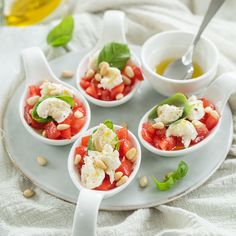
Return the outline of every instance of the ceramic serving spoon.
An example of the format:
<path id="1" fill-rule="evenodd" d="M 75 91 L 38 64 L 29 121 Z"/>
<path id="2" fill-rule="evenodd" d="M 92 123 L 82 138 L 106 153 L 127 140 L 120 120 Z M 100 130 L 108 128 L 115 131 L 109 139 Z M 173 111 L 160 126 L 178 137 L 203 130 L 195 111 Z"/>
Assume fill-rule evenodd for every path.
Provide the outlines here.
<path id="1" fill-rule="evenodd" d="M 229 98 L 236 90 L 236 72 L 229 72 L 220 76 L 202 93 L 200 97 L 204 97 L 217 107 L 215 108 L 219 113 L 221 117 L 222 117 L 225 106 Z M 138 131 L 138 135 L 140 140 L 144 147 L 153 153 L 162 156 L 170 157 L 179 156 L 185 155 L 197 150 L 207 144 L 213 137 L 217 132 L 220 126 L 221 118 L 220 118 L 216 127 L 211 130 L 209 135 L 204 139 L 200 142 L 194 145 L 184 149 L 173 151 L 166 151 L 158 149 L 153 146 L 143 139 L 141 134 L 142 126 L 144 122 L 148 121 L 148 117 L 150 113 L 154 108 L 153 107 L 143 116 L 139 124 Z"/>
<path id="2" fill-rule="evenodd" d="M 110 42 L 116 42 L 120 43 L 127 44 L 127 41 L 125 35 L 125 31 L 124 20 L 125 16 L 123 12 L 119 11 L 108 11 L 104 13 L 102 32 L 99 40 L 96 46 L 86 55 L 82 58 L 78 67 L 76 75 L 77 79 L 77 86 L 79 90 L 88 100 L 96 105 L 104 107 L 113 107 L 118 106 L 130 100 L 137 90 L 141 82 L 137 80 L 131 91 L 125 96 L 122 99 L 114 101 L 105 101 L 94 98 L 88 95 L 80 85 L 80 79 L 85 75 L 87 68 L 90 56 L 94 54 L 97 51 L 102 49 L 104 45 Z M 142 66 L 138 58 L 131 49 L 131 56 L 133 63 L 139 67 Z"/>
<path id="3" fill-rule="evenodd" d="M 131 139 L 132 144 L 137 150 L 137 159 L 133 170 L 131 175 L 129 176 L 128 181 L 124 184 L 111 190 L 103 191 L 96 190 L 92 190 L 85 188 L 82 184 L 80 180 L 80 176 L 76 167 L 74 164 L 75 148 L 81 144 L 81 140 L 83 136 L 91 135 L 98 127 L 97 126 L 90 129 L 85 133 L 79 137 L 77 141 L 73 145 L 69 154 L 68 163 L 68 169 L 70 176 L 72 180 L 75 185 L 80 191 L 74 216 L 74 220 L 72 232 L 72 236 L 96 236 L 96 225 L 98 212 L 101 201 L 105 198 L 108 198 L 118 193 L 123 190 L 132 182 L 136 175 L 139 169 L 141 161 L 141 148 L 139 143 L 136 137 L 129 131 L 129 136 Z M 114 128 L 116 129 L 123 128 L 114 124 Z"/>
<path id="4" fill-rule="evenodd" d="M 74 142 L 82 132 L 84 132 L 89 126 L 91 115 L 90 108 L 88 103 L 84 97 L 74 88 L 58 79 L 52 71 L 43 53 L 40 49 L 36 47 L 32 47 L 24 50 L 21 55 L 22 57 L 25 70 L 26 77 L 25 84 L 25 89 L 22 95 L 19 105 L 19 111 L 21 120 L 24 126 L 28 132 L 36 138 L 45 143 L 52 145 L 65 145 Z M 75 135 L 70 139 L 56 140 L 49 139 L 44 137 L 30 126 L 27 123 L 24 117 L 24 108 L 28 91 L 28 87 L 31 85 L 36 85 L 40 84 L 43 80 L 47 80 L 53 82 L 61 84 L 70 90 L 83 104 L 86 110 L 86 121 L 83 127 L 80 132 Z"/>

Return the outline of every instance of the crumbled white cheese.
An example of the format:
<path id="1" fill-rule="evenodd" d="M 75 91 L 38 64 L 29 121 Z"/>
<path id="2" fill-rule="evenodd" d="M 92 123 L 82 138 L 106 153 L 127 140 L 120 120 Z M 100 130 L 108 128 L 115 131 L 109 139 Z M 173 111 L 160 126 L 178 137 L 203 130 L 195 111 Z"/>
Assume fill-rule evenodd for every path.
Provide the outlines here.
<path id="1" fill-rule="evenodd" d="M 156 124 L 158 122 L 163 122 L 165 124 L 169 124 L 179 119 L 183 114 L 183 112 L 184 108 L 175 106 L 173 105 L 163 104 L 165 105 L 162 105 L 157 108 L 157 112 L 158 116 L 155 120 Z"/>
<path id="2" fill-rule="evenodd" d="M 84 164 L 81 169 L 81 181 L 83 185 L 87 188 L 92 189 L 97 187 L 101 185 L 105 177 L 105 171 L 99 168 L 96 168 L 95 163 L 94 165 L 95 159 L 91 156 L 86 156 L 84 159 Z"/>
<path id="3" fill-rule="evenodd" d="M 57 122 L 59 123 L 64 121 L 69 115 L 72 111 L 70 105 L 64 101 L 57 98 L 51 97 L 53 98 L 48 98 L 42 101 L 38 106 L 36 110 L 38 115 L 42 118 L 46 118 L 50 116 Z"/>
<path id="4" fill-rule="evenodd" d="M 103 161 L 107 167 L 107 168 L 105 171 L 105 173 L 109 175 L 110 179 L 110 183 L 113 183 L 114 181 L 115 170 L 119 167 L 121 163 L 119 157 L 119 153 L 117 150 L 113 150 L 112 146 L 106 143 L 102 151 L 103 152 L 93 151 L 89 151 L 88 154 L 96 160 L 97 159 L 99 159 Z"/>
<path id="5" fill-rule="evenodd" d="M 88 65 L 88 69 L 90 69 L 97 70 L 98 68 L 98 57 L 100 52 L 99 50 L 97 51 L 93 54 L 91 56 L 89 59 Z"/>
<path id="6" fill-rule="evenodd" d="M 109 66 L 107 75 L 102 78 L 100 82 L 102 87 L 105 89 L 106 89 L 110 90 L 123 82 L 122 77 L 120 70 L 114 67 L 110 67 Z"/>
<path id="7" fill-rule="evenodd" d="M 110 144 L 114 149 L 116 142 L 115 137 L 116 139 L 116 133 L 105 125 L 106 124 L 100 124 L 100 125 L 96 131 L 92 134 L 92 142 L 96 150 L 101 152 L 106 144 Z"/>
<path id="8" fill-rule="evenodd" d="M 183 120 L 178 121 L 174 123 L 169 126 L 166 132 L 166 135 L 167 137 L 172 136 L 182 137 L 182 143 L 184 144 L 185 148 L 189 147 L 191 140 L 194 140 L 197 136 L 198 134 L 195 128 L 191 122 L 183 119 Z"/>
<path id="9" fill-rule="evenodd" d="M 203 103 L 200 99 L 199 101 L 196 96 L 191 96 L 188 100 L 189 104 L 193 106 L 191 111 L 187 118 L 192 121 L 193 120 L 199 120 L 204 117 L 205 113 Z"/>
<path id="10" fill-rule="evenodd" d="M 47 81 L 45 82 L 40 86 L 41 90 L 41 95 L 42 97 L 47 96 L 55 96 L 64 94 L 65 95 L 73 96 L 73 95 L 70 90 L 61 84 Z"/>

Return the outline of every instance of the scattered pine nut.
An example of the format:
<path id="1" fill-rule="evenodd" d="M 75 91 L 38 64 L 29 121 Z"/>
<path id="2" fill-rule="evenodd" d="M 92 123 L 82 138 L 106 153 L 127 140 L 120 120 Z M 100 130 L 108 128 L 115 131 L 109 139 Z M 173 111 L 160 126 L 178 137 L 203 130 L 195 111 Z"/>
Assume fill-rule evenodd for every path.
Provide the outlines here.
<path id="1" fill-rule="evenodd" d="M 103 62 L 99 64 L 100 72 L 101 75 L 103 76 L 107 75 L 109 67 L 110 67 L 108 63 L 107 62 Z"/>
<path id="2" fill-rule="evenodd" d="M 84 116 L 82 112 L 78 110 L 75 112 L 74 111 L 74 116 L 77 118 L 82 118 Z"/>
<path id="3" fill-rule="evenodd" d="M 34 106 L 38 101 L 40 97 L 37 95 L 35 96 L 29 97 L 27 100 L 27 104 L 31 106 Z"/>
<path id="4" fill-rule="evenodd" d="M 115 175 L 114 176 L 116 181 L 119 181 L 120 179 L 123 175 L 123 173 L 121 172 L 115 172 Z"/>
<path id="5" fill-rule="evenodd" d="M 57 130 L 61 130 L 59 131 L 64 130 L 65 130 L 71 127 L 70 126 L 69 124 L 60 124 L 58 125 L 57 126 Z"/>
<path id="6" fill-rule="evenodd" d="M 140 176 L 139 181 L 139 183 L 140 187 L 145 188 L 148 184 L 148 180 L 146 176 Z"/>
<path id="7" fill-rule="evenodd" d="M 30 198 L 35 195 L 35 192 L 34 191 L 30 189 L 26 189 L 25 191 L 24 189 L 23 195 L 24 197 L 29 198 Z"/>
<path id="8" fill-rule="evenodd" d="M 201 128 L 199 127 L 203 126 L 203 123 L 198 120 L 193 120 L 192 123 L 193 124 L 195 128 Z"/>
<path id="9" fill-rule="evenodd" d="M 78 165 L 81 160 L 81 155 L 80 154 L 76 154 L 74 158 L 74 165 Z"/>
<path id="10" fill-rule="evenodd" d="M 31 109 L 30 108 L 29 112 L 32 116 L 33 110 L 34 109 Z"/>
<path id="11" fill-rule="evenodd" d="M 212 108 L 208 106 L 209 107 L 207 107 L 204 109 L 206 113 L 211 113 L 213 109 Z"/>
<path id="12" fill-rule="evenodd" d="M 121 93 L 120 93 L 116 95 L 116 100 L 120 100 L 125 96 Z"/>
<path id="13" fill-rule="evenodd" d="M 129 78 L 133 78 L 134 77 L 134 73 L 132 68 L 130 66 L 126 66 L 125 69 L 125 73 Z"/>
<path id="14" fill-rule="evenodd" d="M 96 166 L 97 167 L 102 169 L 105 170 L 107 169 L 107 167 L 103 161 L 101 160 L 96 160 L 95 164 Z"/>
<path id="15" fill-rule="evenodd" d="M 103 61 L 103 63 L 102 61 L 99 65 L 99 69 L 101 69 L 103 67 L 109 68 L 110 67 L 108 62 Z"/>
<path id="16" fill-rule="evenodd" d="M 62 71 L 61 76 L 63 78 L 69 78 L 73 77 L 74 73 L 72 71 L 68 71 L 64 70 L 66 71 Z"/>
<path id="17" fill-rule="evenodd" d="M 216 110 L 212 110 L 212 112 L 210 114 L 213 118 L 218 119 L 219 119 L 219 115 L 217 111 Z"/>
<path id="18" fill-rule="evenodd" d="M 42 156 L 38 156 L 36 159 L 39 165 L 43 166 L 47 165 L 48 161 Z"/>
<path id="19" fill-rule="evenodd" d="M 163 122 L 158 122 L 154 124 L 151 126 L 155 129 L 163 129 L 165 126 Z"/>
<path id="20" fill-rule="evenodd" d="M 42 132 L 42 136 L 45 137 L 46 137 L 46 131 L 44 129 Z"/>
<path id="21" fill-rule="evenodd" d="M 54 96 L 60 94 L 60 91 L 57 89 L 55 89 L 49 92 L 51 93 L 48 93 L 52 96 Z"/>
<path id="22" fill-rule="evenodd" d="M 122 75 L 122 79 L 125 85 L 130 85 L 131 83 L 131 82 L 130 78 L 126 77 L 128 76 Z"/>
<path id="23" fill-rule="evenodd" d="M 100 82 L 102 78 L 101 74 L 97 73 L 95 75 L 95 80 L 99 82 Z"/>
<path id="24" fill-rule="evenodd" d="M 92 69 L 89 69 L 87 72 L 85 77 L 89 79 L 93 77 L 95 73 L 96 72 Z"/>
<path id="25" fill-rule="evenodd" d="M 117 188 L 118 187 L 124 184 L 128 181 L 128 176 L 124 175 L 125 176 L 122 176 L 118 182 L 116 184 Z"/>
<path id="26" fill-rule="evenodd" d="M 136 147 L 135 149 L 134 147 L 132 148 L 128 151 L 127 150 L 126 155 L 127 159 L 132 161 L 135 157 L 137 153 Z"/>

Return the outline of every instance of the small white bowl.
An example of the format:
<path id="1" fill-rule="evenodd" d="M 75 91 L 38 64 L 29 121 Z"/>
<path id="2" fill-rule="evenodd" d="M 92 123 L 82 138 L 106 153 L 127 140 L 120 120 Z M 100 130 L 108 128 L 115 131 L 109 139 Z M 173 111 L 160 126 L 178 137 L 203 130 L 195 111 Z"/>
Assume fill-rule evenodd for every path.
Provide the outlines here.
<path id="1" fill-rule="evenodd" d="M 143 71 L 145 76 L 150 82 L 155 90 L 164 95 L 169 96 L 177 92 L 182 92 L 189 95 L 193 93 L 195 94 L 199 92 L 203 89 L 207 87 L 214 78 L 216 74 L 219 60 L 219 53 L 215 45 L 209 40 L 202 36 L 194 50 L 193 61 L 200 65 L 204 71 L 203 75 L 193 79 L 185 80 L 176 80 L 172 79 L 159 75 L 155 71 L 155 67 L 161 62 L 166 59 L 173 58 L 179 58 L 184 55 L 192 40 L 195 35 L 193 33 L 181 31 L 169 31 L 161 33 L 157 34 L 148 39 L 143 45 L 141 55 L 141 59 L 143 67 Z"/>
<path id="2" fill-rule="evenodd" d="M 126 188 L 134 179 L 139 169 L 141 161 L 141 148 L 139 143 L 135 135 L 128 131 L 132 144 L 137 150 L 137 158 L 134 164 L 134 168 L 126 183 L 120 186 L 110 190 L 105 191 L 97 190 L 93 190 L 85 188 L 81 183 L 80 179 L 80 175 L 77 169 L 74 164 L 74 160 L 75 152 L 76 147 L 80 145 L 82 137 L 92 134 L 94 130 L 98 128 L 98 125 L 88 130 L 83 134 L 81 134 L 77 140 L 73 145 L 70 151 L 68 159 L 68 168 L 69 174 L 74 184 L 80 191 L 76 209 L 74 216 L 74 220 L 72 232 L 72 236 L 78 235 L 78 231 L 83 235 L 95 235 L 96 229 L 97 214 L 98 212 L 99 206 L 103 198 L 108 198 L 118 193 Z M 114 128 L 117 129 L 122 128 L 122 127 L 114 124 Z"/>
<path id="3" fill-rule="evenodd" d="M 26 49 L 22 52 L 22 57 L 24 62 L 24 66 L 26 71 L 26 82 L 25 89 L 21 97 L 19 105 L 19 113 L 22 123 L 26 129 L 32 136 L 45 143 L 51 145 L 60 146 L 69 144 L 74 142 L 78 138 L 80 134 L 87 130 L 89 126 L 91 118 L 91 113 L 89 105 L 85 98 L 73 87 L 59 80 L 54 74 L 50 68 L 45 57 L 43 53 L 39 48 L 34 47 Z M 26 104 L 26 99 L 28 91 L 28 85 L 38 85 L 45 79 L 51 82 L 55 82 L 56 83 L 61 84 L 70 90 L 83 104 L 86 110 L 86 121 L 84 125 L 80 131 L 70 139 L 57 140 L 49 139 L 43 136 L 27 123 L 24 117 L 24 108 Z"/>

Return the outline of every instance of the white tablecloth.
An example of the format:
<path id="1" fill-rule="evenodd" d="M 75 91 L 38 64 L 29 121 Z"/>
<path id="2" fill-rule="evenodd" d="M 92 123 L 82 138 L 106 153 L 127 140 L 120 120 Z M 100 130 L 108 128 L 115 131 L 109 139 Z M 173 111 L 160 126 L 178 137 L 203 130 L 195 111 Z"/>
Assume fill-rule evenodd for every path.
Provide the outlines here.
<path id="1" fill-rule="evenodd" d="M 123 212 L 99 212 L 98 223 L 98 235 L 120 236 L 157 235 L 197 235 L 236 235 L 236 147 L 235 142 L 231 148 L 230 154 L 227 159 L 213 176 L 199 188 L 191 193 L 171 203 L 154 208 Z M 76 30 L 72 44 L 75 47 L 91 47 L 95 44 L 99 34 L 103 12 L 108 9 L 120 9 L 126 13 L 127 19 L 129 41 L 135 44 L 141 44 L 151 35 L 161 31 L 173 29 L 190 30 L 196 30 L 202 18 L 193 14 L 189 7 L 194 4 L 190 1 L 142 0 L 138 1 L 134 0 L 88 0 L 79 2 L 75 12 Z M 24 236 L 49 235 L 57 236 L 70 235 L 75 206 L 57 199 L 36 188 L 36 196 L 31 199 L 25 199 L 22 195 L 22 179 L 19 173 L 10 162 L 1 142 L 0 147 L 0 235 Z M 47 54 L 50 59 L 64 53 L 62 49 L 53 50 L 45 45 L 45 37 L 51 25 L 43 25 L 23 29 L 17 28 L 0 28 L 0 114 L 14 79 L 21 69 L 19 54 L 22 49 L 31 46 L 40 46 Z M 221 13 L 221 18 L 215 19 L 204 34 L 216 44 L 221 53 L 219 69 L 218 74 L 232 69 L 236 70 L 236 48 L 235 44 L 236 34 L 236 22 L 223 19 Z M 236 96 L 231 98 L 231 105 L 235 113 L 236 110 Z M 236 140 L 236 134 L 234 134 L 234 143 Z"/>

